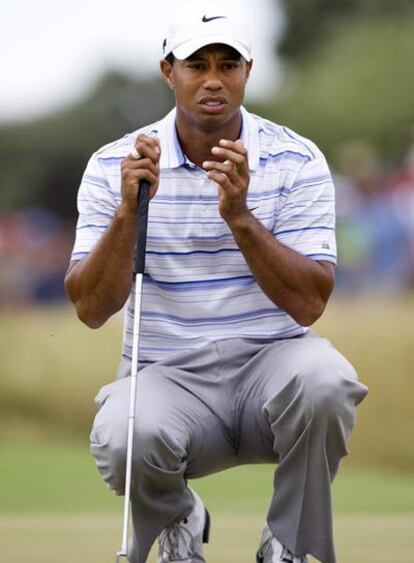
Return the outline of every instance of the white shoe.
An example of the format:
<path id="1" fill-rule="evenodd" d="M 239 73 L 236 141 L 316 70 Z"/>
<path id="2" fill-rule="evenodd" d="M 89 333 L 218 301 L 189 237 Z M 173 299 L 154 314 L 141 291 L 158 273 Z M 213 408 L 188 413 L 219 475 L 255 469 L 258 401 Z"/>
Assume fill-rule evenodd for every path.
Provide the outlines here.
<path id="1" fill-rule="evenodd" d="M 159 543 L 159 547 L 157 563 L 168 563 L 172 562 L 191 563 L 204 563 L 205 561 L 203 554 L 203 543 L 208 543 L 209 539 L 210 525 L 210 517 L 200 498 L 194 490 L 190 489 L 195 501 L 194 507 L 188 517 L 163 530 L 158 539 Z"/>
<path id="2" fill-rule="evenodd" d="M 266 523 L 263 531 L 256 557 L 257 563 L 278 563 L 282 562 L 291 563 L 309 563 L 307 559 L 303 557 L 294 556 L 287 548 L 282 545 L 272 533 Z"/>

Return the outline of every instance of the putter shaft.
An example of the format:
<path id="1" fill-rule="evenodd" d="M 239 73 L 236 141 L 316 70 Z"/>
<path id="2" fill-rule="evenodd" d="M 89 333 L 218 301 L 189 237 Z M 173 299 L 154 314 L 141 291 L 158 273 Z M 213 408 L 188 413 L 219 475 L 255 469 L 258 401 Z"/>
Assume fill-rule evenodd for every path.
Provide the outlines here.
<path id="1" fill-rule="evenodd" d="M 135 260 L 135 290 L 132 356 L 128 426 L 127 441 L 127 451 L 125 485 L 125 494 L 123 527 L 122 542 L 121 549 L 117 553 L 116 559 L 117 563 L 124 557 L 127 557 L 128 549 L 128 538 L 129 524 L 133 452 L 134 430 L 137 393 L 138 354 L 139 350 L 139 339 L 141 312 L 143 277 L 145 262 L 145 255 L 148 215 L 149 193 L 149 182 L 142 181 L 138 193 L 138 221 L 137 244 Z"/>

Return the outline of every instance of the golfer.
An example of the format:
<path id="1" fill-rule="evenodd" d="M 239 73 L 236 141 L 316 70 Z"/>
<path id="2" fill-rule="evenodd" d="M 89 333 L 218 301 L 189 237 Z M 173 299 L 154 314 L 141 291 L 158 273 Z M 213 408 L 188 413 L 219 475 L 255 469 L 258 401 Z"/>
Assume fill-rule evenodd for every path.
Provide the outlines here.
<path id="1" fill-rule="evenodd" d="M 239 14 L 217 3 L 192 4 L 178 13 L 163 44 L 162 76 L 175 95 L 175 108 L 163 118 L 100 149 L 91 157 L 83 177 L 78 196 L 79 216 L 75 246 L 65 284 L 81 321 L 96 329 L 125 305 L 122 357 L 117 380 L 101 389 L 96 399 L 99 408 L 91 434 L 91 449 L 104 480 L 118 494 L 124 494 L 134 296 L 133 267 L 137 228 L 137 192 L 142 179 L 150 183 L 147 248 L 142 303 L 137 403 L 134 440 L 131 500 L 134 533 L 128 556 L 130 563 L 145 563 L 152 545 L 158 537 L 159 562 L 204 562 L 203 543 L 208 540 L 210 519 L 201 499 L 186 481 L 242 464 L 269 463 L 276 465 L 275 487 L 256 556 L 258 562 L 306 562 L 308 553 L 323 563 L 335 563 L 332 529 L 331 485 L 341 458 L 347 454 L 347 440 L 354 424 L 355 407 L 367 393 L 348 361 L 327 341 L 308 329 L 323 312 L 333 288 L 336 256 L 334 221 L 334 186 L 325 159 L 314 143 L 283 127 L 248 112 L 242 104 L 253 62 L 248 32 Z"/>

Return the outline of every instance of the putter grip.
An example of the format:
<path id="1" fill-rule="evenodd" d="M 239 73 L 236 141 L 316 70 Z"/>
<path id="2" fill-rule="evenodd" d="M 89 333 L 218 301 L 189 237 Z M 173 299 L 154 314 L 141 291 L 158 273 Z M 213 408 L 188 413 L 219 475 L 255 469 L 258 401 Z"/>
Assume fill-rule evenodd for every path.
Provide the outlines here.
<path id="1" fill-rule="evenodd" d="M 140 186 L 138 192 L 138 218 L 137 241 L 135 259 L 135 269 L 134 267 L 135 274 L 143 274 L 145 266 L 145 257 L 147 233 L 149 199 L 149 192 L 150 186 L 147 180 L 140 181 Z"/>

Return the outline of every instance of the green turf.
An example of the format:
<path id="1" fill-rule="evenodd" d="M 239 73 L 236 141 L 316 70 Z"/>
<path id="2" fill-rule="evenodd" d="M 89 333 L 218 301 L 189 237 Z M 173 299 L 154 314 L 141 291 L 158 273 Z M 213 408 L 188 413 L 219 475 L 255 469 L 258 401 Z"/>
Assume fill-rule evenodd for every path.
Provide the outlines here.
<path id="1" fill-rule="evenodd" d="M 122 501 L 109 491 L 101 480 L 91 457 L 85 440 L 85 444 L 45 445 L 0 445 L 0 513 L 14 514 L 29 513 L 102 513 L 120 510 Z M 414 477 L 404 474 L 374 471 L 357 471 L 345 465 L 334 484 L 335 511 L 340 512 L 367 514 L 401 514 L 414 513 Z M 273 478 L 273 468 L 269 465 L 240 467 L 194 481 L 193 485 L 213 509 L 223 514 L 227 513 L 264 515 L 269 502 Z"/>
<path id="2" fill-rule="evenodd" d="M 0 315 L 0 557 L 8 563 L 105 563 L 114 560 L 114 554 L 119 545 L 122 522 L 123 499 L 114 496 L 102 482 L 88 452 L 87 435 L 94 412 L 93 397 L 99 386 L 113 379 L 119 352 L 120 318 L 116 318 L 98 332 L 90 331 L 81 326 L 67 308 L 25 311 Z M 340 563 L 414 563 L 414 491 L 412 433 L 413 354 L 414 324 L 412 320 L 414 297 L 406 296 L 382 301 L 334 301 L 317 327 L 318 332 L 328 336 L 356 366 L 361 378 L 370 388 L 370 395 L 358 410 L 358 423 L 351 441 L 351 453 L 334 484 L 335 530 Z M 193 483 L 211 510 L 213 517 L 213 543 L 208 550 L 208 563 L 252 563 L 257 540 L 266 512 L 272 487 L 273 469 L 267 465 L 233 469 Z"/>
<path id="3" fill-rule="evenodd" d="M 98 515 L 32 516 L 0 517 L 0 533 L 1 561 L 11 563 L 115 563 L 115 552 L 120 548 L 122 521 L 119 515 Z M 412 535 L 414 524 L 414 516 L 352 515 L 340 515 L 336 518 L 335 535 L 339 563 L 413 563 L 414 541 Z M 250 515 L 227 515 L 213 514 L 211 543 L 206 547 L 207 563 L 253 563 L 263 519 Z M 154 550 L 149 562 L 155 563 Z"/>
<path id="4" fill-rule="evenodd" d="M 100 386 L 114 379 L 120 350 L 121 318 L 117 315 L 98 331 L 92 331 L 83 326 L 69 307 L 0 312 L 0 442 L 22 440 L 55 438 L 64 435 L 83 439 L 88 433 L 95 410 L 93 399 Z M 333 300 L 316 327 L 317 332 L 329 338 L 355 366 L 363 382 L 369 386 L 370 394 L 358 409 L 358 421 L 351 440 L 352 462 L 376 469 L 386 468 L 409 473 L 414 466 L 414 448 L 408 446 L 412 440 L 412 396 L 414 392 L 413 364 L 414 324 L 411 319 L 414 308 L 414 294 L 387 298 Z"/>
<path id="5" fill-rule="evenodd" d="M 122 525 L 123 498 L 115 497 L 103 484 L 91 458 L 85 440 L 84 444 L 0 445 L 0 530 L 1 560 L 10 563 L 74 563 L 110 563 L 119 547 Z M 335 535 L 340 563 L 390 563 L 412 563 L 414 546 L 414 478 L 404 474 L 373 471 L 357 471 L 345 466 L 334 484 L 335 510 Z M 191 483 L 202 496 L 213 516 L 212 542 L 207 551 L 209 563 L 235 563 L 252 562 L 269 500 L 273 470 L 271 466 L 249 466 L 229 470 Z M 149 561 L 155 562 L 154 553 Z"/>

